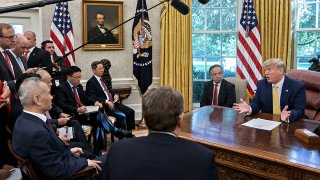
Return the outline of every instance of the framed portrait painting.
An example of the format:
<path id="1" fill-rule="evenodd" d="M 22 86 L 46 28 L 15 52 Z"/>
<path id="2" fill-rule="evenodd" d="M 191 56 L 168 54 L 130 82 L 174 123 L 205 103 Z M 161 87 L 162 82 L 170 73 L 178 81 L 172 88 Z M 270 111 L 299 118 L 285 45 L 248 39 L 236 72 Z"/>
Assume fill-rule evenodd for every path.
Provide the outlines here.
<path id="1" fill-rule="evenodd" d="M 115 50 L 124 49 L 123 34 L 123 26 L 114 28 L 123 22 L 123 1 L 116 1 L 94 0 L 83 0 L 83 44 L 89 43 L 82 48 L 85 50 Z"/>

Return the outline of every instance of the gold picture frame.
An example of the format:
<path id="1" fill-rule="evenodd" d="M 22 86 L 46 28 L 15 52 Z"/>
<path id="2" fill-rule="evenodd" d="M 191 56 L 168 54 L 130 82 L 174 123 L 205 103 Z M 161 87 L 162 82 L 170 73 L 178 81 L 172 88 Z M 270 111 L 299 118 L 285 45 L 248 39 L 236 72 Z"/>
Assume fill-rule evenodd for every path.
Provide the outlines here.
<path id="1" fill-rule="evenodd" d="M 82 0 L 83 18 L 83 44 L 84 44 L 98 36 L 106 32 L 105 34 L 84 46 L 82 50 L 124 50 L 124 35 L 123 26 L 118 27 L 114 29 L 112 29 L 123 22 L 123 1 L 116 1 L 94 0 Z"/>

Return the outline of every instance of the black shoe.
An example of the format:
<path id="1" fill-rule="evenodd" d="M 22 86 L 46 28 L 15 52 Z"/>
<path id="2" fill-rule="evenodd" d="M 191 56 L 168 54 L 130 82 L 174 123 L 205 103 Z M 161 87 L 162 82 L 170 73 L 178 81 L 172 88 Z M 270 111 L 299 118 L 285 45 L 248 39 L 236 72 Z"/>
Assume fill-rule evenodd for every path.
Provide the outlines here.
<path id="1" fill-rule="evenodd" d="M 124 130 L 120 129 L 117 129 L 119 130 L 115 132 L 114 135 L 116 137 L 119 139 L 121 139 L 125 137 L 126 138 L 132 138 L 134 136 L 131 131 Z"/>

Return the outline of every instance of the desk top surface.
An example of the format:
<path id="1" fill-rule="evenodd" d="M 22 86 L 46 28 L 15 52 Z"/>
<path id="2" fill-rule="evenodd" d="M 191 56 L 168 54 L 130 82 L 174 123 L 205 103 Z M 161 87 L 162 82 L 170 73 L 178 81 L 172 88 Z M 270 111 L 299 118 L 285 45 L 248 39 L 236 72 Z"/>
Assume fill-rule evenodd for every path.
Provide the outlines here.
<path id="1" fill-rule="evenodd" d="M 251 116 L 246 117 L 242 114 L 239 114 L 231 108 L 215 107 L 208 106 L 196 110 L 190 113 L 185 114 L 181 131 L 180 136 L 184 138 L 204 144 L 250 155 L 265 159 L 298 167 L 304 166 L 313 169 L 320 173 L 320 145 L 309 145 L 296 138 L 294 134 L 296 129 L 304 128 L 313 131 L 316 127 L 320 125 L 320 122 L 305 120 L 302 119 L 290 124 L 283 123 L 271 131 L 257 129 L 244 126 L 242 124 L 256 117 L 272 120 L 279 119 L 279 116 L 269 114 L 261 113 Z"/>

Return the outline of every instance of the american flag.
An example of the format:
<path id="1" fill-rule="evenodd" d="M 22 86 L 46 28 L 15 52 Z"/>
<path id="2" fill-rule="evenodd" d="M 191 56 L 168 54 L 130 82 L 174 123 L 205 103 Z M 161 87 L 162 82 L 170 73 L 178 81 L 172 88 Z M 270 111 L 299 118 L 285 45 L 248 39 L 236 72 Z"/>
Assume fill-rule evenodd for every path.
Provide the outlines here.
<path id="1" fill-rule="evenodd" d="M 55 52 L 57 56 L 63 56 L 68 53 L 72 51 L 74 47 L 74 40 L 72 24 L 70 16 L 68 9 L 68 3 L 66 2 L 62 2 L 56 4 L 55 10 L 52 23 L 51 25 L 50 38 L 53 42 L 55 48 Z M 75 65 L 75 56 L 73 52 L 72 54 L 65 58 L 65 61 L 68 66 L 72 66 Z"/>
<path id="2" fill-rule="evenodd" d="M 253 0 L 244 0 L 243 5 L 238 34 L 237 58 L 237 72 L 242 79 L 246 79 L 248 82 L 247 90 L 251 96 L 254 95 L 254 91 L 256 90 L 256 85 L 258 81 L 262 78 L 262 59 L 261 52 L 260 33 L 257 16 L 253 4 Z"/>

